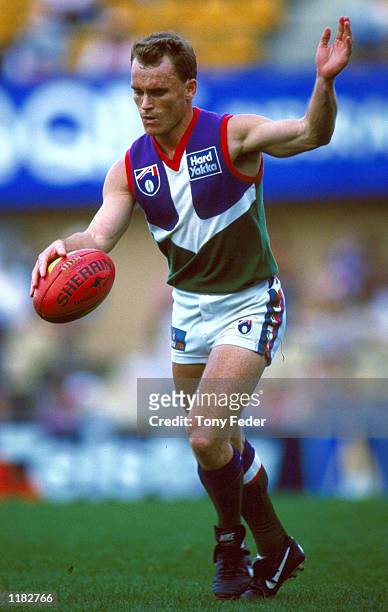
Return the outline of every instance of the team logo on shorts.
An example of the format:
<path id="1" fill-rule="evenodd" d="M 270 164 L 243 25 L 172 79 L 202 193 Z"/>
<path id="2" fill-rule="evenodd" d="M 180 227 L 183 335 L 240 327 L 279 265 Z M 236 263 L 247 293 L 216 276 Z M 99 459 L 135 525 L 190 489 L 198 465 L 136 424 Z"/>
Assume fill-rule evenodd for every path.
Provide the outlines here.
<path id="1" fill-rule="evenodd" d="M 176 350 L 184 352 L 186 347 L 186 331 L 173 327 L 171 327 L 171 334 L 172 348 Z"/>
<path id="2" fill-rule="evenodd" d="M 215 145 L 211 147 L 187 154 L 187 159 L 188 169 L 191 181 L 197 180 L 209 176 L 221 173 L 222 172 Z"/>
<path id="3" fill-rule="evenodd" d="M 244 335 L 248 334 L 251 330 L 252 326 L 252 320 L 241 320 L 238 324 L 238 329 L 240 333 Z"/>
<path id="4" fill-rule="evenodd" d="M 144 194 L 148 196 L 154 196 L 158 191 L 160 187 L 160 176 L 157 164 L 156 164 L 139 169 L 135 169 L 134 172 L 136 183 L 140 191 Z"/>

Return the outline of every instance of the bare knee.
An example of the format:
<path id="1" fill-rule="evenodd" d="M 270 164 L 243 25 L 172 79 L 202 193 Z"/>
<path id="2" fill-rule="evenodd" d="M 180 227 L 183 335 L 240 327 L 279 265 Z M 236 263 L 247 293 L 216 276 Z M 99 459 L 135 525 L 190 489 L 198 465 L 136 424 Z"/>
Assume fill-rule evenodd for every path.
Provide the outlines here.
<path id="1" fill-rule="evenodd" d="M 205 460 L 209 459 L 215 452 L 215 441 L 209 437 L 195 432 L 189 435 L 189 439 L 191 447 L 196 457 L 200 460 L 202 459 Z"/>
<path id="2" fill-rule="evenodd" d="M 195 432 L 189 435 L 190 444 L 194 454 L 199 464 L 205 469 L 218 469 L 224 466 L 230 459 L 233 454 L 233 451 L 231 446 L 227 439 L 214 438 L 201 432 Z"/>

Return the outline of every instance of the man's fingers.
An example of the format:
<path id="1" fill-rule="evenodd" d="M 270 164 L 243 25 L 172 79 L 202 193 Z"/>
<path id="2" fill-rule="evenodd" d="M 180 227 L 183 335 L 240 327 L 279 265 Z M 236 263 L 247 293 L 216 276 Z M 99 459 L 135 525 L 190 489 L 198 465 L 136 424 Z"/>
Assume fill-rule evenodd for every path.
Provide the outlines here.
<path id="1" fill-rule="evenodd" d="M 34 267 L 32 273 L 31 279 L 30 296 L 32 297 L 35 289 L 36 289 L 39 283 L 39 279 L 45 277 L 47 273 L 48 264 L 57 258 L 66 256 L 67 252 L 66 247 L 63 241 L 56 241 L 40 254 Z"/>
<path id="2" fill-rule="evenodd" d="M 47 270 L 47 255 L 41 254 L 38 259 L 39 265 L 39 273 L 41 277 L 45 277 Z"/>
<path id="3" fill-rule="evenodd" d="M 65 247 L 63 243 L 64 242 L 60 242 L 57 247 L 57 254 L 61 256 L 66 256 L 67 252 Z"/>
<path id="4" fill-rule="evenodd" d="M 337 40 L 342 40 L 344 32 L 345 24 L 345 17 L 340 17 L 339 21 L 337 34 L 336 39 Z"/>
<path id="5" fill-rule="evenodd" d="M 32 272 L 31 282 L 30 291 L 30 297 L 34 297 L 33 296 L 35 289 L 38 285 L 39 277 L 38 270 L 38 266 L 36 263 Z"/>
<path id="6" fill-rule="evenodd" d="M 58 257 L 66 256 L 67 253 L 65 245 L 62 241 L 56 241 L 50 247 L 40 254 L 38 258 L 40 275 L 43 277 L 46 275 L 48 264 L 49 263 Z"/>
<path id="7" fill-rule="evenodd" d="M 331 34 L 331 28 L 327 27 L 326 27 L 323 32 L 323 33 L 321 37 L 320 44 L 326 47 L 328 46 L 330 40 Z"/>
<path id="8" fill-rule="evenodd" d="M 347 17 L 344 26 L 344 33 L 345 43 L 349 37 L 351 42 L 352 42 L 352 33 L 350 25 L 350 21 Z"/>
<path id="9" fill-rule="evenodd" d="M 344 31 L 343 40 L 345 44 L 347 49 L 348 55 L 350 55 L 352 51 L 352 46 L 353 40 L 351 28 L 350 24 L 350 20 L 348 17 L 344 17 Z"/>

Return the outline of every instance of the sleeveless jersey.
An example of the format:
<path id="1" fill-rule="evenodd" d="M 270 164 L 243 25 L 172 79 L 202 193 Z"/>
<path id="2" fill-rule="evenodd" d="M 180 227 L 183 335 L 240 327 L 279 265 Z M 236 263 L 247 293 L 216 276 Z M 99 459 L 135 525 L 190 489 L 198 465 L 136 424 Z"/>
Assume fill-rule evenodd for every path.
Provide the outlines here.
<path id="1" fill-rule="evenodd" d="M 151 234 L 168 261 L 169 267 L 168 284 L 186 291 L 207 294 L 233 293 L 239 291 L 277 274 L 278 268 L 271 251 L 266 224 L 262 193 L 263 160 L 257 177 L 242 176 L 234 167 L 227 148 L 227 123 L 231 116 L 218 114 L 194 108 L 193 117 L 171 160 L 162 152 L 155 138 L 145 134 L 136 140 L 126 153 L 125 160 L 129 187 L 145 214 Z"/>

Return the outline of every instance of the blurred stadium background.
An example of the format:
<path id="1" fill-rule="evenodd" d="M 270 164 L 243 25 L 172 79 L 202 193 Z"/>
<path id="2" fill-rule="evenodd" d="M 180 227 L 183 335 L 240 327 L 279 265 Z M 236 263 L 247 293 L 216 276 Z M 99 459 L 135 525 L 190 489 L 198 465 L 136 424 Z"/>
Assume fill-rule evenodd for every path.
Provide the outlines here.
<path id="1" fill-rule="evenodd" d="M 288 333 L 283 349 L 285 360 L 278 356 L 268 375 L 281 378 L 328 378 L 357 379 L 387 377 L 388 349 L 388 78 L 388 2 L 384 0 L 246 0 L 209 0 L 199 3 L 183 0 L 0 0 L 1 85 L 0 92 L 0 498 L 60 500 L 103 499 L 137 500 L 151 496 L 178 498 L 202 495 L 190 451 L 184 439 L 136 438 L 136 378 L 169 376 L 169 327 L 170 291 L 165 287 L 166 265 L 149 236 L 140 209 L 135 212 L 131 227 L 112 254 L 119 274 L 108 301 L 86 319 L 61 327 L 42 322 L 34 313 L 28 295 L 30 271 L 39 252 L 51 241 L 85 225 L 101 202 L 102 182 L 107 169 L 142 131 L 129 89 L 129 56 L 132 40 L 151 31 L 173 28 L 190 38 L 199 55 L 199 84 L 198 105 L 220 112 L 256 112 L 274 118 L 303 115 L 313 82 L 315 48 L 323 27 L 329 23 L 334 30 L 339 13 L 351 16 L 355 37 L 355 51 L 351 66 L 338 80 L 339 114 L 336 134 L 328 148 L 287 160 L 266 159 L 264 184 L 268 222 L 288 301 Z M 278 404 L 272 408 L 284 437 L 254 438 L 271 474 L 274 488 L 341 497 L 361 497 L 385 493 L 388 488 L 388 451 L 383 428 L 360 426 L 357 435 L 316 439 L 294 438 L 292 416 Z M 380 420 L 387 416 L 384 401 Z"/>

